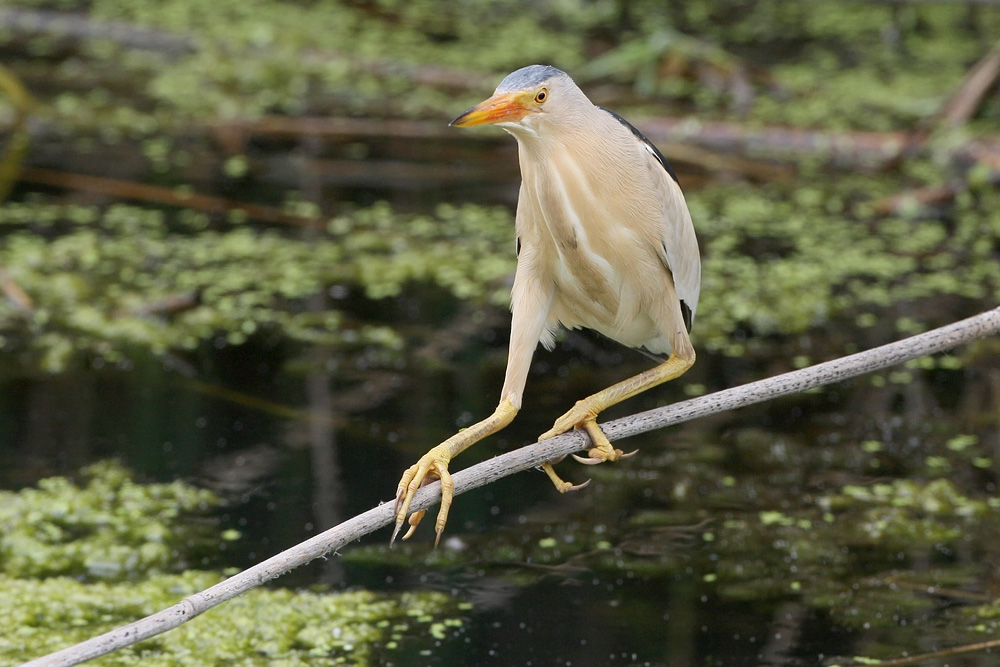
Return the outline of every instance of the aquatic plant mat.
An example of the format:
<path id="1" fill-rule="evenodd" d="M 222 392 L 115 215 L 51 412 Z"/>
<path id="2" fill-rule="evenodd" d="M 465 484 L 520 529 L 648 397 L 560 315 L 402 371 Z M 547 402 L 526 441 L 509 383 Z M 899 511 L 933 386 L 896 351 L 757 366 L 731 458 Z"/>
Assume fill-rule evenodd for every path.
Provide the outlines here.
<path id="1" fill-rule="evenodd" d="M 1000 307 L 967 319 L 886 345 L 791 372 L 609 422 L 601 425 L 610 440 L 614 440 L 825 385 L 943 351 L 1000 331 Z M 384 503 L 199 593 L 190 596 L 169 608 L 102 635 L 27 663 L 25 667 L 49 667 L 75 665 L 113 652 L 182 625 L 205 611 L 344 546 L 357 539 L 391 523 L 394 518 L 393 503 Z M 574 432 L 509 452 L 454 474 L 455 493 L 459 494 L 586 448 L 586 435 Z M 419 490 L 410 509 L 414 511 L 436 504 L 440 494 L 440 485 L 435 483 Z M 975 649 L 990 648 L 994 643 L 978 644 Z M 912 664 L 907 659 L 886 664 Z"/>

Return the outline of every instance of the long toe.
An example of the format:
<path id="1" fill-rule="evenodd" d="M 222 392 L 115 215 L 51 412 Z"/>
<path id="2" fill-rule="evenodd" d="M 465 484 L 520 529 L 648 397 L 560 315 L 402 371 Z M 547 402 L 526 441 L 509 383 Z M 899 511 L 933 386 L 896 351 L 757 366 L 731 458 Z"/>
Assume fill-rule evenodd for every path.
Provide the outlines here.
<path id="1" fill-rule="evenodd" d="M 435 523 L 435 547 L 437 547 L 445 528 L 454 496 L 454 484 L 450 473 L 445 465 L 438 465 L 436 472 L 441 482 L 441 499 L 440 508 Z"/>

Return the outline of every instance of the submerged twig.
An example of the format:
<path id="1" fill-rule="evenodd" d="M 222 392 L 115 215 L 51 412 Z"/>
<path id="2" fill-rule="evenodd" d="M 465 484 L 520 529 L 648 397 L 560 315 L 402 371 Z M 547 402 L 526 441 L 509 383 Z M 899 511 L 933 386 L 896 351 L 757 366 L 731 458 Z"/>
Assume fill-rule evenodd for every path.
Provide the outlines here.
<path id="1" fill-rule="evenodd" d="M 315 417 L 310 411 L 293 407 L 246 393 L 230 389 L 219 385 L 192 379 L 182 381 L 188 388 L 201 394 L 222 400 L 267 414 L 301 422 L 308 422 Z M 330 422 L 332 426 L 342 426 L 342 419 L 336 419 Z"/>
<path id="2" fill-rule="evenodd" d="M 873 584 L 879 586 L 889 586 L 931 596 L 937 596 L 967 602 L 987 603 L 994 599 L 992 595 L 926 584 L 903 580 L 902 578 L 907 573 L 901 573 L 896 575 L 874 580 Z"/>
<path id="3" fill-rule="evenodd" d="M 35 101 L 16 75 L 8 69 L 0 65 L 0 93 L 7 99 L 14 109 L 15 115 L 8 132 L 9 138 L 0 157 L 0 204 L 6 200 L 18 179 L 30 142 L 30 137 L 27 127 L 28 116 L 35 105 Z M 31 312 L 34 308 L 33 300 L 25 291 L 10 275 L 4 267 L 0 266 L 0 293 L 21 312 Z"/>
<path id="4" fill-rule="evenodd" d="M 802 369 L 627 417 L 603 424 L 602 428 L 611 441 L 836 382 L 942 351 L 1000 331 L 1000 307 L 964 320 L 890 344 Z M 394 521 L 393 503 L 384 503 L 199 593 L 190 596 L 169 608 L 128 625 L 27 663 L 24 667 L 68 667 L 99 657 L 177 627 L 207 610 L 343 546 Z M 589 443 L 583 433 L 574 431 L 503 454 L 454 474 L 454 493 L 459 494 L 586 448 Z M 418 491 L 411 505 L 411 511 L 423 510 L 439 501 L 441 484 L 435 482 Z"/>
<path id="5" fill-rule="evenodd" d="M 967 124 L 981 106 L 988 91 L 994 88 L 1000 75 L 1000 41 L 967 73 L 962 83 L 947 100 L 939 112 L 926 119 L 911 139 L 914 148 L 923 145 L 936 129 L 961 127 Z M 905 212 L 908 207 L 926 207 L 951 203 L 959 194 L 969 188 L 966 176 L 945 184 L 924 186 L 879 199 L 873 204 L 878 215 L 891 215 Z M 995 145 L 982 144 L 979 140 L 972 140 L 952 154 L 953 161 L 964 166 L 966 172 L 970 171 L 972 166 L 980 165 L 986 168 L 989 181 L 995 184 L 1000 177 L 997 167 L 997 153 Z"/>
<path id="6" fill-rule="evenodd" d="M 657 145 L 676 147 L 681 145 L 704 152 L 694 155 L 696 163 L 705 163 L 711 153 L 719 153 L 711 160 L 726 160 L 729 165 L 740 165 L 739 171 L 749 171 L 746 163 L 752 160 L 761 165 L 760 169 L 778 170 L 778 176 L 785 175 L 777 161 L 794 162 L 803 158 L 826 157 L 835 165 L 847 167 L 884 165 L 918 144 L 906 132 L 846 131 L 824 131 L 783 127 L 759 127 L 729 122 L 649 117 L 637 119 L 636 126 Z M 402 141 L 418 141 L 427 139 L 469 142 L 449 129 L 441 120 L 359 119 L 355 118 L 266 116 L 255 120 L 234 120 L 216 123 L 210 127 L 217 137 L 225 139 L 242 139 L 255 136 L 279 137 L 318 136 L 329 141 L 357 141 L 386 136 Z M 503 138 L 495 135 L 485 135 L 474 140 L 478 143 L 495 143 Z M 666 156 L 686 161 L 684 156 L 674 156 L 671 149 L 664 148 Z"/>
<path id="7" fill-rule="evenodd" d="M 15 308 L 23 313 L 31 313 L 34 309 L 34 302 L 24 289 L 12 278 L 7 270 L 2 266 L 0 266 L 0 292 Z"/>
<path id="8" fill-rule="evenodd" d="M 118 198 L 169 205 L 214 214 L 240 213 L 251 219 L 272 224 L 284 224 L 309 227 L 321 224 L 317 219 L 287 213 L 272 207 L 230 200 L 210 195 L 182 192 L 171 188 L 84 174 L 30 167 L 22 169 L 21 180 L 39 184 L 108 195 Z"/>
<path id="9" fill-rule="evenodd" d="M 952 127 L 957 127 L 966 124 L 973 116 L 982 103 L 988 91 L 995 85 L 1000 74 L 1000 41 L 967 73 L 963 82 L 947 102 L 940 113 L 936 121 Z"/>
<path id="10" fill-rule="evenodd" d="M 1000 638 L 986 641 L 963 645 L 937 651 L 888 660 L 880 660 L 876 663 L 867 660 L 852 663 L 846 667 L 858 667 L 875 664 L 881 667 L 900 667 L 919 664 L 926 661 L 954 655 L 991 650 L 1000 647 Z"/>
<path id="11" fill-rule="evenodd" d="M 655 144 L 674 142 L 695 145 L 722 153 L 795 162 L 802 159 L 821 158 L 837 168 L 882 168 L 920 145 L 910 135 L 900 131 L 823 131 L 779 126 L 759 127 L 723 121 L 698 121 L 691 119 L 652 118 L 638 118 L 635 124 Z"/>
<path id="12" fill-rule="evenodd" d="M 897 215 L 914 208 L 922 210 L 928 207 L 946 205 L 951 203 L 959 193 L 968 187 L 964 181 L 955 181 L 942 185 L 932 185 L 904 191 L 875 200 L 871 205 L 877 215 L 884 216 Z"/>
<path id="13" fill-rule="evenodd" d="M 0 27 L 15 35 L 44 36 L 52 38 L 108 40 L 129 48 L 162 52 L 175 57 L 196 50 L 196 41 L 192 35 L 174 33 L 118 21 L 102 21 L 84 14 L 19 8 L 0 8 Z"/>
<path id="14" fill-rule="evenodd" d="M 0 158 L 0 203 L 5 200 L 16 182 L 26 155 L 30 141 L 30 135 L 27 129 L 28 116 L 35 105 L 35 101 L 16 75 L 10 70 L 0 65 L 0 94 L 12 105 L 15 117 L 6 132 L 9 138 Z"/>

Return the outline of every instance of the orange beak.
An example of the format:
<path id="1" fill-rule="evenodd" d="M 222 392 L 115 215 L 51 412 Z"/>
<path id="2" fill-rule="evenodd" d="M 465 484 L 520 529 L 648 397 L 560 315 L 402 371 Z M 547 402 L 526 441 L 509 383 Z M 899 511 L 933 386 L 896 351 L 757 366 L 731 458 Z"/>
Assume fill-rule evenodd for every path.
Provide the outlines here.
<path id="1" fill-rule="evenodd" d="M 534 110 L 525 105 L 525 93 L 498 93 L 463 113 L 450 122 L 450 126 L 459 127 L 468 127 L 501 122 L 515 122 L 521 119 Z"/>

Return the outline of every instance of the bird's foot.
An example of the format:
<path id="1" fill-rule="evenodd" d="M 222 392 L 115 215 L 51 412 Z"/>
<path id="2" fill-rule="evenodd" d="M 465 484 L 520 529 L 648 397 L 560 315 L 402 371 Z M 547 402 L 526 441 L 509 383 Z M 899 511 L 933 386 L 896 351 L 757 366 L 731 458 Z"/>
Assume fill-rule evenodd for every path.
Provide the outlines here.
<path id="1" fill-rule="evenodd" d="M 454 496 L 454 486 L 448 467 L 452 455 L 442 444 L 429 451 L 404 473 L 397 488 L 395 507 L 395 525 L 390 544 L 395 540 L 404 523 L 408 517 L 409 528 L 401 539 L 406 540 L 413 534 L 426 513 L 426 510 L 419 510 L 407 517 L 412 500 L 418 489 L 436 479 L 441 480 L 441 504 L 435 523 L 436 538 L 435 548 L 439 542 L 447 521 L 448 515 Z"/>
<path id="2" fill-rule="evenodd" d="M 638 450 L 625 454 L 622 450 L 614 448 L 596 421 L 598 411 L 591 409 L 585 400 L 579 402 L 569 411 L 557 420 L 552 429 L 539 436 L 539 441 L 554 437 L 574 428 L 586 431 L 593 445 L 584 457 L 573 454 L 573 458 L 583 464 L 591 465 L 628 458 L 636 454 Z M 560 493 L 579 489 L 585 487 L 589 481 L 577 485 L 573 485 L 561 479 L 555 471 L 550 463 L 545 463 L 543 469 Z"/>
<path id="3" fill-rule="evenodd" d="M 509 398 L 503 398 L 491 416 L 455 434 L 429 451 L 404 473 L 397 488 L 395 507 L 395 526 L 390 543 L 394 541 L 408 515 L 411 504 L 418 489 L 436 479 L 441 481 L 441 504 L 435 523 L 436 538 L 434 543 L 437 547 L 443 532 L 454 497 L 455 485 L 447 468 L 452 458 L 473 444 L 505 427 L 516 415 L 517 409 Z M 408 518 L 409 527 L 404 536 L 404 540 L 411 536 L 426 513 L 424 510 L 417 510 Z"/>

